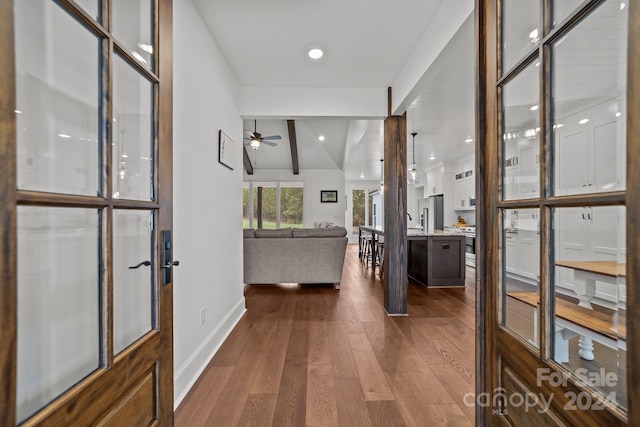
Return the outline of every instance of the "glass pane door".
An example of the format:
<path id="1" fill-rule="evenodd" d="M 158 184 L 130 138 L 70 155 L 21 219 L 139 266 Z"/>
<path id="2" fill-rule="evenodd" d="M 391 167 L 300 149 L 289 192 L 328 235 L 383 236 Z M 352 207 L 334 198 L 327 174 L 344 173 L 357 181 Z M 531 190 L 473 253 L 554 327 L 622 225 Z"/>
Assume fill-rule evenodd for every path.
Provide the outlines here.
<path id="1" fill-rule="evenodd" d="M 70 425 L 73 412 L 82 412 L 87 419 L 78 423 L 95 423 L 119 407 L 126 390 L 151 376 L 157 381 L 159 355 L 159 297 L 156 219 L 172 207 L 159 205 L 156 185 L 158 145 L 156 96 L 160 81 L 155 72 L 155 1 L 130 2 L 112 0 L 67 2 L 46 1 L 13 1 L 15 36 L 16 141 L 17 191 L 17 368 L 15 398 L 16 419 L 20 424 L 40 412 L 44 419 L 56 413 L 53 424 Z M 155 382 L 145 397 L 147 407 L 158 408 L 160 384 Z M 101 390 L 101 401 L 88 402 L 80 393 L 92 387 Z M 149 425 L 158 415 L 153 411 Z"/>
<path id="2" fill-rule="evenodd" d="M 499 391 L 492 415 L 511 425 L 531 424 L 536 425 L 621 425 L 632 405 L 628 377 L 631 370 L 627 345 L 628 296 L 627 291 L 627 215 L 627 154 L 635 152 L 627 146 L 627 81 L 630 16 L 628 2 L 536 1 L 486 1 L 486 19 L 499 31 L 489 43 L 487 58 L 498 58 L 499 64 L 489 64 L 484 72 L 493 77 L 486 104 L 489 127 L 486 144 L 485 210 L 481 213 L 501 224 L 497 232 L 487 223 L 488 259 L 497 263 L 489 266 L 487 289 L 496 312 L 487 315 L 490 342 L 496 344 L 488 364 L 494 394 Z M 517 398 L 529 392 L 539 396 L 534 410 L 517 404 Z M 500 284 L 494 292 L 494 277 Z"/>

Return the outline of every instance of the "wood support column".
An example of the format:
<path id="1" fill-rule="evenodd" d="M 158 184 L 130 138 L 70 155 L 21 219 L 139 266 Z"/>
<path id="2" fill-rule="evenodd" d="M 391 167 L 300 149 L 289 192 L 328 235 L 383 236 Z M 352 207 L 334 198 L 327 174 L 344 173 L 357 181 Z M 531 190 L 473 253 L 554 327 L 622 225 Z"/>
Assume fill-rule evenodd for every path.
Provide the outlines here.
<path id="1" fill-rule="evenodd" d="M 406 235 L 407 225 L 406 211 L 407 199 L 407 136 L 406 113 L 401 116 L 389 116 L 384 123 L 384 229 L 385 235 L 384 266 L 384 308 L 388 315 L 407 315 L 407 239 Z"/>
<path id="2" fill-rule="evenodd" d="M 262 230 L 263 226 L 263 187 L 257 187 L 257 228 Z"/>

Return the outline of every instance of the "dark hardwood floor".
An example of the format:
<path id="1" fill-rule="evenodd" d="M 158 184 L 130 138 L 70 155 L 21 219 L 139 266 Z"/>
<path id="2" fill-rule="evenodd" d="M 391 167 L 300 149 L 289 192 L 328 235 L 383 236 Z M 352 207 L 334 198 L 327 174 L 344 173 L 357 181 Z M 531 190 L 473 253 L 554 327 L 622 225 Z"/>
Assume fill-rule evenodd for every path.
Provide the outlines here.
<path id="1" fill-rule="evenodd" d="M 475 270 L 467 268 L 466 288 L 429 289 L 410 282 L 408 293 L 408 317 L 388 317 L 383 310 L 383 286 L 378 276 L 358 261 L 357 246 L 348 245 L 341 290 L 336 292 L 331 286 L 293 285 L 248 285 L 245 289 L 247 311 L 176 412 L 175 426 L 349 426 L 473 426 L 474 408 L 464 404 L 464 394 L 474 392 Z"/>

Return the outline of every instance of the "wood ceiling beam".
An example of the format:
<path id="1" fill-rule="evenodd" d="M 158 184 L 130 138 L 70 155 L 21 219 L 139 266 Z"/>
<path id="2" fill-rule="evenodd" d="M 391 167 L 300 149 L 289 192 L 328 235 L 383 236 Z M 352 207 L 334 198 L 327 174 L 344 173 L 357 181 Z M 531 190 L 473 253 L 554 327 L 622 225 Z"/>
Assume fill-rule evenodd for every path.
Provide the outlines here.
<path id="1" fill-rule="evenodd" d="M 293 174 L 298 176 L 299 172 L 299 165 L 298 158 L 297 141 L 295 128 L 295 124 L 294 120 L 287 120 L 291 153 Z"/>
<path id="2" fill-rule="evenodd" d="M 250 160 L 246 147 L 243 146 L 243 161 L 244 167 L 248 175 L 253 175 L 254 171 L 253 172 L 253 167 Z"/>

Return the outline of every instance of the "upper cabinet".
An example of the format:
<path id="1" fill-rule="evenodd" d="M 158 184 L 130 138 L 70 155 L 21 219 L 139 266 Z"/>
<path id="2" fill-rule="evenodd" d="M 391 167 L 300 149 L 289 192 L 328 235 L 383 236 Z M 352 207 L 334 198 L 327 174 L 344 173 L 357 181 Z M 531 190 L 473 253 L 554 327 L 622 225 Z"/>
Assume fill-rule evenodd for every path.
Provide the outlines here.
<path id="1" fill-rule="evenodd" d="M 611 111 L 611 103 L 595 106 L 562 119 L 561 127 L 556 126 L 555 137 L 555 153 L 558 164 L 555 170 L 555 194 L 560 195 L 615 191 L 624 189 L 625 165 L 623 145 L 624 137 L 623 133 L 626 126 L 626 115 L 621 111 Z"/>
<path id="2" fill-rule="evenodd" d="M 456 164 L 454 176 L 453 192 L 454 210 L 458 211 L 471 210 L 475 210 L 475 181 L 474 158 L 469 158 L 460 161 Z"/>
<path id="3" fill-rule="evenodd" d="M 533 198 L 539 197 L 540 188 L 539 183 L 540 165 L 539 146 L 537 133 L 533 133 L 533 137 L 515 136 L 505 144 L 504 163 L 503 196 L 504 200 L 511 200 Z"/>

